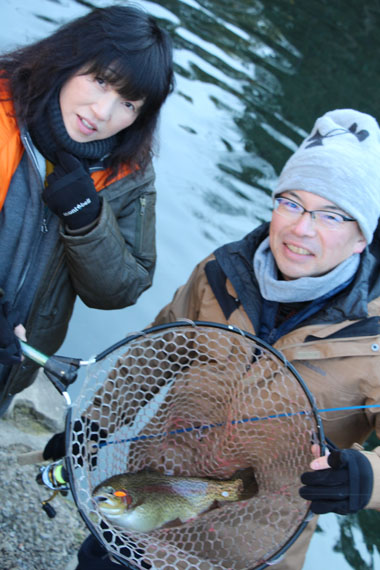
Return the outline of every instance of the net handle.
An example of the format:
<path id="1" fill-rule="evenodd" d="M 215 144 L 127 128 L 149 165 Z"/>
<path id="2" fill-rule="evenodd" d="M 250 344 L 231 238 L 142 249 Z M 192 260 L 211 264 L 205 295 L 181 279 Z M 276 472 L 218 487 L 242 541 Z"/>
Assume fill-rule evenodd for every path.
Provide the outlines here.
<path id="1" fill-rule="evenodd" d="M 55 387 L 66 399 L 70 404 L 69 399 L 66 389 L 77 379 L 79 368 L 90 363 L 90 361 L 84 361 L 78 358 L 69 357 L 54 355 L 48 356 L 30 345 L 24 341 L 20 340 L 21 349 L 24 356 L 25 356 L 42 367 L 46 375 Z"/>

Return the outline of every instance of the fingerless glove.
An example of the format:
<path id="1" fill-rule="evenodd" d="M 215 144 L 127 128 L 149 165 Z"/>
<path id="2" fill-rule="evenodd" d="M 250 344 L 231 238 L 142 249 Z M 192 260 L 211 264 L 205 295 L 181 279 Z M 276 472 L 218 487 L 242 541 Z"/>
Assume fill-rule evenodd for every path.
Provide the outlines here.
<path id="1" fill-rule="evenodd" d="M 328 457 L 328 463 L 332 468 L 303 473 L 300 480 L 305 486 L 300 488 L 299 493 L 305 499 L 311 501 L 311 510 L 317 514 L 332 512 L 339 514 L 354 513 L 364 508 L 370 500 L 373 488 L 373 471 L 369 460 L 359 451 L 352 449 L 347 449 L 339 451 L 333 451 Z"/>

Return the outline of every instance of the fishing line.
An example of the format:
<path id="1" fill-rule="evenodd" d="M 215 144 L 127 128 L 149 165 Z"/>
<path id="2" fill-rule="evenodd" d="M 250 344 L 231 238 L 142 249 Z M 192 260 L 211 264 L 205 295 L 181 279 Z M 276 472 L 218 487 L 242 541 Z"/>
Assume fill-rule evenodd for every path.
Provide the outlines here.
<path id="1" fill-rule="evenodd" d="M 199 431 L 223 427 L 228 423 L 226 422 L 222 422 L 217 424 L 212 424 L 200 426 L 194 426 L 186 428 L 180 428 L 162 433 L 145 436 L 137 436 L 104 442 L 99 443 L 97 447 L 101 448 L 107 445 L 126 443 L 142 441 L 149 439 L 161 438 L 173 435 L 195 431 Z M 233 420 L 227 425 L 238 425 L 244 423 L 290 417 L 298 415 L 310 414 L 311 412 L 302 411 L 297 411 L 297 412 L 277 414 L 259 417 L 246 418 L 238 420 Z M 319 413 L 349 410 L 363 409 L 376 408 L 380 407 L 380 404 L 376 405 L 362 405 L 341 407 L 317 409 L 315 410 Z"/>
<path id="2" fill-rule="evenodd" d="M 208 430 L 209 429 L 224 427 L 226 425 L 237 425 L 249 422 L 254 422 L 277 419 L 278 418 L 289 418 L 293 416 L 310 414 L 312 412 L 302 410 L 290 413 L 274 414 L 266 416 L 247 418 L 236 420 L 232 420 L 229 422 L 223 422 L 216 424 L 212 424 L 200 426 L 194 426 L 186 428 L 178 428 L 174 430 L 148 436 L 137 436 L 130 438 L 126 438 L 99 444 L 98 447 L 101 448 L 107 445 L 142 441 L 149 439 L 159 438 L 194 431 Z M 379 408 L 380 404 L 371 404 L 369 405 L 360 405 L 329 408 L 316 408 L 316 412 L 321 413 L 340 411 L 345 411 L 363 409 Z"/>

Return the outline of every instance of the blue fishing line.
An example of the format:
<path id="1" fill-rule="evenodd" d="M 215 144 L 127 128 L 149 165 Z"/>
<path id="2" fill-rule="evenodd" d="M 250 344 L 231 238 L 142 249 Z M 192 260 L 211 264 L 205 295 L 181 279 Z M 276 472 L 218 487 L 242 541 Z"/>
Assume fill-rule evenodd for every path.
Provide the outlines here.
<path id="1" fill-rule="evenodd" d="M 180 428 L 167 432 L 163 432 L 159 434 L 136 436 L 129 438 L 118 440 L 101 443 L 99 445 L 100 448 L 110 444 L 118 443 L 127 443 L 155 439 L 161 437 L 166 437 L 169 435 L 175 435 L 189 432 L 197 430 L 206 430 L 225 426 L 227 422 L 220 422 L 222 423 L 211 424 L 200 426 L 184 428 Z M 311 412 L 300 411 L 302 412 L 285 413 L 258 417 L 248 418 L 240 420 L 232 420 L 229 425 L 236 425 L 251 422 L 272 419 L 282 417 L 288 417 L 298 415 L 305 415 Z"/>
<path id="2" fill-rule="evenodd" d="M 152 440 L 157 438 L 186 433 L 197 430 L 206 430 L 225 426 L 226 422 L 218 423 L 195 427 L 181 428 L 158 434 L 135 436 L 134 437 L 117 440 L 113 440 L 106 442 L 99 443 L 99 448 L 100 448 L 113 444 L 130 443 L 140 441 Z M 293 412 L 269 415 L 267 416 L 257 416 L 250 418 L 229 421 L 229 425 L 237 425 L 246 423 L 272 419 L 297 416 L 298 415 L 311 415 L 313 411 L 303 411 Z M 342 407 L 333 408 L 317 409 L 318 413 L 323 412 L 327 412 L 349 410 L 375 408 L 380 407 L 380 405 L 374 405 L 362 405 Z"/>

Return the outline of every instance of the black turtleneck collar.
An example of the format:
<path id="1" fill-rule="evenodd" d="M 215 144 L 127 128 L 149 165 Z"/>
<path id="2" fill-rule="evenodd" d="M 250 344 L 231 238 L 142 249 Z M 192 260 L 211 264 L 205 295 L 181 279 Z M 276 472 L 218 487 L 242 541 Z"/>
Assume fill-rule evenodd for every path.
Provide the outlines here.
<path id="1" fill-rule="evenodd" d="M 56 164 L 56 152 L 63 149 L 73 155 L 80 159 L 96 160 L 104 158 L 110 154 L 115 147 L 117 142 L 116 135 L 108 138 L 84 143 L 80 143 L 73 140 L 68 134 L 64 124 L 61 112 L 59 100 L 59 93 L 56 93 L 50 98 L 45 115 L 46 119 L 45 121 L 40 120 L 37 125 L 30 126 L 30 133 L 33 141 L 43 156 L 52 162 Z"/>

